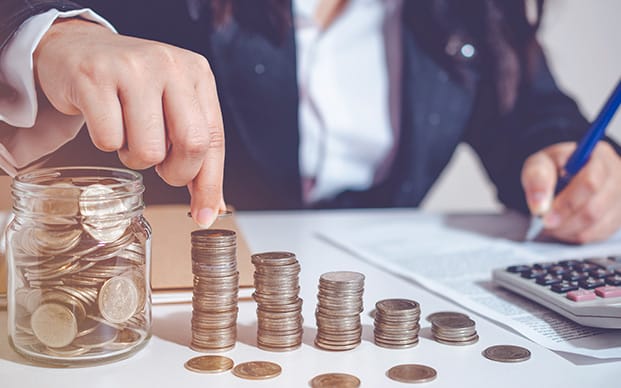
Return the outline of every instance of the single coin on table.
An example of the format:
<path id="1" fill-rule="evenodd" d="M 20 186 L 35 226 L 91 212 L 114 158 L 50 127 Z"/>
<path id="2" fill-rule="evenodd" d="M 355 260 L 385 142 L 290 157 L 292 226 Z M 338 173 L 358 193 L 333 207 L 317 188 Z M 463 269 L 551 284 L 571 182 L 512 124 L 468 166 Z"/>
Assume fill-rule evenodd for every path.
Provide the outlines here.
<path id="1" fill-rule="evenodd" d="M 222 356 L 207 355 L 205 356 L 201 356 L 195 357 L 189 360 L 184 364 L 185 368 L 191 371 L 201 373 L 219 373 L 227 371 L 233 368 L 234 363 L 232 359 Z"/>
<path id="2" fill-rule="evenodd" d="M 517 362 L 521 362 L 526 361 L 530 358 L 531 354 L 529 350 L 525 348 L 519 346 L 509 345 L 496 345 L 487 348 L 482 352 L 483 356 L 491 360 L 495 361 L 508 363 Z"/>
<path id="3" fill-rule="evenodd" d="M 401 382 L 408 383 L 423 383 L 432 381 L 437 377 L 437 373 L 435 369 L 421 364 L 402 364 L 391 368 L 387 371 L 387 375 L 390 379 Z"/>
<path id="4" fill-rule="evenodd" d="M 356 388 L 360 386 L 361 382 L 358 378 L 352 375 L 343 373 L 326 373 L 314 377 L 310 382 L 310 386 L 313 388 Z"/>
<path id="5" fill-rule="evenodd" d="M 239 364 L 233 368 L 233 374 L 238 377 L 251 380 L 260 380 L 273 378 L 279 376 L 282 370 L 278 364 L 265 361 L 252 361 Z"/>

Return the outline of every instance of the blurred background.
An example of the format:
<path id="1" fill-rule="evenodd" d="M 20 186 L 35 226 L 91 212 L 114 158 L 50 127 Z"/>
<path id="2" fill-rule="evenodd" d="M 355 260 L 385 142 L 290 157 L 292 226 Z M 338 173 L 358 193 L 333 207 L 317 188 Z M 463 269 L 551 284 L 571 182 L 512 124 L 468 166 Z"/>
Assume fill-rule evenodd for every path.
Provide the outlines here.
<path id="1" fill-rule="evenodd" d="M 616 84 L 621 78 L 621 33 L 618 19 L 621 14 L 621 0 L 546 0 L 543 23 L 539 33 L 539 39 L 547 56 L 548 63 L 557 82 L 562 90 L 576 100 L 583 114 L 589 121 L 593 120 Z M 503 208 L 496 198 L 495 188 L 490 183 L 473 151 L 466 145 L 460 145 L 450 164 L 423 203 L 423 209 L 434 211 L 496 211 Z M 617 141 L 621 141 L 621 112 L 618 112 L 608 129 L 608 134 Z"/>
<path id="2" fill-rule="evenodd" d="M 543 47 L 553 74 L 562 90 L 574 98 L 587 118 L 592 121 L 621 76 L 621 35 L 618 18 L 621 13 L 621 0 L 547 0 L 543 23 L 539 33 L 539 39 Z M 432 211 L 469 212 L 493 212 L 502 209 L 502 205 L 497 201 L 495 189 L 488 179 L 473 151 L 467 145 L 460 145 L 450 164 L 423 203 L 422 208 Z M 0 209 L 9 209 L 11 204 L 9 187 L 11 178 L 0 175 Z M 616 115 L 607 132 L 618 141 L 621 141 L 621 112 Z"/>

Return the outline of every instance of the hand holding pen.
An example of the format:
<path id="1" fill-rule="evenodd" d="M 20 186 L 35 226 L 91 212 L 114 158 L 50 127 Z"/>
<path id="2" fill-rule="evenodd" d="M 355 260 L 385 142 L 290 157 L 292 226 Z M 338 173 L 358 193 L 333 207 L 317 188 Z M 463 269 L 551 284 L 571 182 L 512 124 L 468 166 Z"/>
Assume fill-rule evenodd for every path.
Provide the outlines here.
<path id="1" fill-rule="evenodd" d="M 567 242 L 584 243 L 606 239 L 621 227 L 621 158 L 609 143 L 599 141 L 603 138 L 607 126 L 610 122 L 621 102 L 621 83 L 620 81 L 579 144 L 569 142 L 552 145 L 532 155 L 526 160 L 522 172 L 522 182 L 530 210 L 535 217 L 526 239 L 532 239 L 544 228 L 547 235 Z"/>

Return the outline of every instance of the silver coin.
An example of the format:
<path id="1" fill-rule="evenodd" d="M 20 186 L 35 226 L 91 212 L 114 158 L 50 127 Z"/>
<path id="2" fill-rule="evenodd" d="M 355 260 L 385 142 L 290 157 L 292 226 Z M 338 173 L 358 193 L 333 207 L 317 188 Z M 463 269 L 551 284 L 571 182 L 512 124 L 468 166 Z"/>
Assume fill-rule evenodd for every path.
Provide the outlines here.
<path id="1" fill-rule="evenodd" d="M 486 348 L 482 353 L 486 358 L 495 361 L 509 363 L 516 362 L 520 362 L 527 361 L 531 356 L 531 352 L 527 349 L 519 346 L 511 345 L 497 345 Z"/>

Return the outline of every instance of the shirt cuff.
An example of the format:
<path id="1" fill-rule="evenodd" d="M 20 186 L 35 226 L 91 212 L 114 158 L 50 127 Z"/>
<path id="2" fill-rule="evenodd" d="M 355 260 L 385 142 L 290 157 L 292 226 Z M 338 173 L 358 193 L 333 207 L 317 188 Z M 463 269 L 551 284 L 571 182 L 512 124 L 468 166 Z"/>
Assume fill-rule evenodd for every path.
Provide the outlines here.
<path id="1" fill-rule="evenodd" d="M 0 120 L 12 126 L 25 128 L 32 127 L 35 122 L 38 108 L 33 68 L 33 53 L 42 38 L 57 18 L 65 18 L 78 17 L 101 24 L 115 31 L 113 26 L 90 9 L 85 9 L 62 12 L 52 9 L 44 13 L 31 17 L 23 23 L 0 55 L 0 81 L 9 87 L 9 91 L 4 93 L 9 95 L 0 97 Z"/>
<path id="2" fill-rule="evenodd" d="M 18 171 L 57 149 L 75 137 L 84 123 L 82 116 L 69 116 L 55 110 L 44 96 L 38 96 L 35 84 L 33 64 L 33 54 L 41 39 L 57 18 L 65 18 L 78 17 L 98 23 L 116 32 L 113 26 L 90 9 L 85 9 L 63 12 L 53 9 L 44 13 L 31 17 L 22 24 L 0 54 L 0 167 L 13 177 Z"/>

